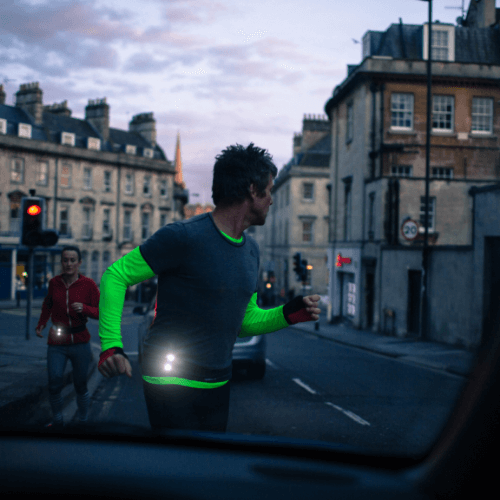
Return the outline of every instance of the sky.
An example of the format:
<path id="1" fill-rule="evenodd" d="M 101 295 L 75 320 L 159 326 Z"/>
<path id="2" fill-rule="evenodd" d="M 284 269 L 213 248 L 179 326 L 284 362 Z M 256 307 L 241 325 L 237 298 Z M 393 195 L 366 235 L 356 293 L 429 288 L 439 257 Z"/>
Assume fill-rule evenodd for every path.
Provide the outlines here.
<path id="1" fill-rule="evenodd" d="M 304 114 L 324 115 L 324 106 L 335 87 L 345 79 L 348 65 L 361 63 L 362 37 L 367 30 L 385 31 L 392 23 L 423 24 L 428 20 L 428 3 L 420 0 L 308 0 L 81 0 L 2 0 L 0 23 L 0 80 L 7 94 L 6 104 L 13 105 L 19 84 L 38 81 L 43 93 L 44 105 L 67 100 L 73 117 L 83 118 L 88 100 L 105 97 L 110 107 L 110 127 L 128 130 L 128 122 L 138 113 L 153 112 L 157 126 L 157 141 L 170 160 L 174 161 L 176 138 L 180 132 L 184 180 L 190 193 L 190 202 L 211 203 L 212 170 L 216 155 L 231 144 L 254 144 L 269 151 L 279 170 L 291 159 L 293 132 L 301 132 Z M 461 15 L 462 0 L 433 0 L 433 20 L 456 24 L 456 18 Z"/>

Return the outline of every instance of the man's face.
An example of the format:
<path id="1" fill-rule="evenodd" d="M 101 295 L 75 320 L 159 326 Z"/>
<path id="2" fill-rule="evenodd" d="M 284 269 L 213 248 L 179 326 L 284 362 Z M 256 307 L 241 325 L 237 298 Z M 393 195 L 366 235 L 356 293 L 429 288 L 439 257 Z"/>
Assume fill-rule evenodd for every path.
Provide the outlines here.
<path id="1" fill-rule="evenodd" d="M 273 203 L 272 198 L 271 191 L 273 187 L 274 182 L 271 174 L 269 177 L 269 182 L 265 190 L 263 198 L 258 196 L 258 195 L 253 198 L 252 211 L 253 218 L 255 222 L 252 223 L 252 225 L 264 225 L 266 220 L 270 205 Z"/>

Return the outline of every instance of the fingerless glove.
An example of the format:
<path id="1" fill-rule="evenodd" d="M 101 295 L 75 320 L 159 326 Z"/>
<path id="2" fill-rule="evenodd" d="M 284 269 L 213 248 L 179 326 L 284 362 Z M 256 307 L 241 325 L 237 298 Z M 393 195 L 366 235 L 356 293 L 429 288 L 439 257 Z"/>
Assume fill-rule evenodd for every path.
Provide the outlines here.
<path id="1" fill-rule="evenodd" d="M 285 318 L 287 322 L 291 325 L 302 322 L 312 321 L 313 319 L 309 312 L 306 310 L 306 306 L 303 300 L 303 296 L 299 295 L 293 299 L 283 306 L 283 313 Z"/>
<path id="2" fill-rule="evenodd" d="M 110 348 L 105 351 L 103 351 L 100 355 L 98 366 L 99 367 L 110 357 L 113 355 L 117 354 L 121 354 L 123 356 L 127 359 L 128 359 L 128 357 L 125 353 L 122 348 L 118 347 L 112 347 L 114 348 Z"/>

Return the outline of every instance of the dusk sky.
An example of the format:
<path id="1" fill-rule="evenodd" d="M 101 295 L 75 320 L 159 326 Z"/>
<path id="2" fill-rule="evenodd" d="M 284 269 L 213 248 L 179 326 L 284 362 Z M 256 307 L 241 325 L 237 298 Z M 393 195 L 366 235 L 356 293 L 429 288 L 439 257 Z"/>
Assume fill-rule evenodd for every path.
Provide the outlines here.
<path id="1" fill-rule="evenodd" d="M 67 100 L 73 117 L 83 118 L 87 100 L 106 97 L 110 108 L 110 126 L 128 130 L 128 122 L 136 113 L 153 112 L 157 122 L 158 142 L 170 161 L 174 159 L 176 135 L 180 131 L 184 178 L 193 202 L 210 203 L 212 171 L 215 156 L 230 144 L 255 144 L 270 151 L 279 170 L 291 159 L 293 133 L 301 131 L 303 114 L 324 114 L 324 106 L 335 88 L 347 75 L 347 65 L 361 63 L 361 39 L 367 30 L 385 31 L 392 23 L 423 24 L 428 18 L 428 4 L 420 0 L 354 0 L 350 1 L 322 0 L 136 0 L 2 0 L 0 23 L 0 80 L 7 94 L 6 104 L 12 105 L 20 84 L 38 81 L 43 92 L 44 105 Z M 434 0 L 433 19 L 452 24 L 461 13 L 462 0 Z"/>

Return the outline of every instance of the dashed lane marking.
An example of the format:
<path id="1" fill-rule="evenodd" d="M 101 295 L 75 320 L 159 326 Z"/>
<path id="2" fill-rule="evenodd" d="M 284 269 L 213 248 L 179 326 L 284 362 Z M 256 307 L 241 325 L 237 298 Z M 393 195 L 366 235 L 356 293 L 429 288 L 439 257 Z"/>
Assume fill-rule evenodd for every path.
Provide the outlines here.
<path id="1" fill-rule="evenodd" d="M 277 365 L 276 365 L 270 360 L 266 358 L 266 364 L 267 364 L 273 368 L 276 369 L 278 368 Z"/>
<path id="2" fill-rule="evenodd" d="M 371 424 L 352 412 L 344 409 L 330 402 L 329 402 L 324 403 L 330 406 L 331 406 L 344 414 L 356 422 L 361 425 L 366 425 L 370 426 Z"/>
<path id="3" fill-rule="evenodd" d="M 312 394 L 316 394 L 318 393 L 304 383 L 299 379 L 298 378 L 294 378 L 293 381 L 300 386 Z"/>

